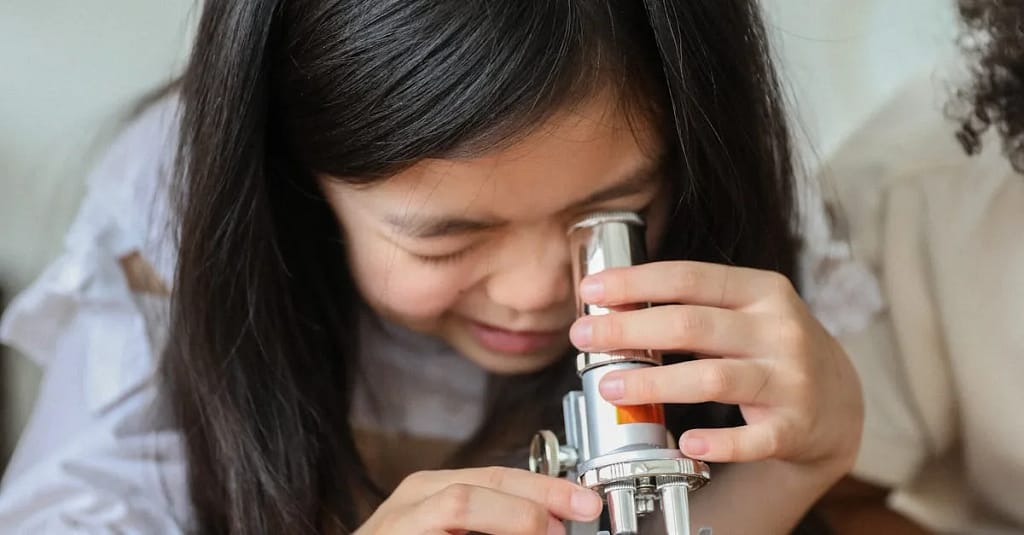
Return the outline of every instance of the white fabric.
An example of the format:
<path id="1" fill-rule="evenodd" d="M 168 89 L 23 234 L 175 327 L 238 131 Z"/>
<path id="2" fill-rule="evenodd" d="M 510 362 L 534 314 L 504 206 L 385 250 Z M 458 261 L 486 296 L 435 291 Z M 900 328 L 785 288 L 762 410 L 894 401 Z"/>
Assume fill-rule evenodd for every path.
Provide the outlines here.
<path id="1" fill-rule="evenodd" d="M 814 315 L 833 336 L 859 331 L 865 328 L 884 305 L 878 282 L 868 266 L 854 256 L 847 240 L 837 237 L 828 218 L 818 182 L 801 183 L 799 202 L 801 223 L 800 232 L 804 245 L 799 257 L 801 292 Z"/>
<path id="2" fill-rule="evenodd" d="M 1000 152 L 997 138 L 988 139 L 985 154 L 973 158 L 965 156 L 953 136 L 955 124 L 944 119 L 942 105 L 948 93 L 923 80 L 909 85 L 845 144 L 827 166 L 836 183 L 837 205 L 850 230 L 855 255 L 877 269 L 889 307 L 864 329 L 841 337 L 862 379 L 866 402 L 865 432 L 854 475 L 895 490 L 890 505 L 933 529 L 945 533 L 1024 533 L 1024 421 L 1019 413 L 1024 404 L 1024 250 L 1024 176 L 1014 173 Z"/>
<path id="3" fill-rule="evenodd" d="M 176 533 L 187 529 L 190 517 L 181 440 L 157 394 L 152 371 L 163 342 L 168 302 L 165 298 L 132 294 L 117 259 L 137 251 L 166 283 L 174 279 L 174 246 L 170 238 L 166 181 L 175 146 L 177 101 L 168 100 L 151 109 L 125 131 L 90 178 L 88 194 L 66 241 L 64 253 L 23 293 L 14 300 L 0 324 L 0 339 L 18 348 L 46 369 L 39 401 L 0 487 L 0 525 L 5 533 L 147 533 Z M 459 440 L 468 437 L 479 421 L 486 374 L 438 342 L 378 322 L 366 321 L 360 359 L 372 363 L 356 388 L 352 421 L 356 426 L 421 436 Z M 808 280 L 826 298 L 816 301 L 827 310 L 846 312 L 841 305 L 861 287 L 875 288 L 828 238 L 803 257 Z M 834 328 L 855 325 L 874 310 L 870 305 L 846 318 L 823 319 Z"/>
<path id="4" fill-rule="evenodd" d="M 118 262 L 119 257 L 139 251 L 167 281 L 174 270 L 169 240 L 154 238 L 166 235 L 167 194 L 157 195 L 173 155 L 176 103 L 170 101 L 151 109 L 121 135 L 89 178 L 87 195 L 66 239 L 63 254 L 48 267 L 35 283 L 12 301 L 0 325 L 0 339 L 25 353 L 46 370 L 37 404 L 0 485 L 0 523 L 3 533 L 177 533 L 188 526 L 188 501 L 182 493 L 185 474 L 181 441 L 159 403 L 153 383 L 154 356 L 163 343 L 163 322 L 146 320 L 165 314 L 166 300 L 133 295 Z"/>
<path id="5" fill-rule="evenodd" d="M 171 99 L 151 109 L 124 131 L 88 180 L 88 191 L 65 243 L 64 251 L 27 290 L 15 298 L 0 323 L 0 340 L 17 348 L 46 369 L 37 403 L 0 486 L 0 533 L 60 534 L 77 533 L 180 533 L 188 530 L 190 516 L 185 477 L 183 444 L 159 398 L 153 376 L 156 359 L 165 342 L 168 298 L 131 292 L 118 259 L 137 251 L 165 282 L 174 279 L 174 248 L 170 233 L 167 180 L 175 146 L 177 101 Z M 486 373 L 442 344 L 391 325 L 366 319 L 362 326 L 361 360 L 373 363 L 356 387 L 352 423 L 361 428 L 454 440 L 466 439 L 480 421 Z"/>

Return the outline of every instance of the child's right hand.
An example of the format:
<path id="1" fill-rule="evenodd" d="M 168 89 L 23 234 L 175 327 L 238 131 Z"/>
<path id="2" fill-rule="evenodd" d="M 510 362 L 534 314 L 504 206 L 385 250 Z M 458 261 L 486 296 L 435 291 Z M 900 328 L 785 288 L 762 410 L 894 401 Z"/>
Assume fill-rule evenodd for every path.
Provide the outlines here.
<path id="1" fill-rule="evenodd" d="M 602 509 L 602 502 L 596 493 L 565 480 L 511 468 L 490 467 L 454 470 L 424 471 L 409 475 L 358 531 L 355 535 L 413 534 L 463 534 L 467 532 L 479 532 L 494 535 L 563 534 L 565 530 L 560 520 L 589 521 L 597 518 Z"/>

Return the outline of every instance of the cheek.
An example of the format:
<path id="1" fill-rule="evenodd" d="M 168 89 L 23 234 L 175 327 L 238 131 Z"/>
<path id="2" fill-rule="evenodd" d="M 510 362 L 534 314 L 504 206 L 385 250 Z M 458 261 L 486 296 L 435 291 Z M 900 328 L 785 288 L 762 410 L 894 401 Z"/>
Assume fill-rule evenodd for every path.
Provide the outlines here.
<path id="1" fill-rule="evenodd" d="M 357 285 L 362 295 L 373 308 L 390 316 L 423 322 L 437 318 L 458 303 L 465 289 L 471 284 L 472 280 L 464 270 L 450 266 L 431 267 L 410 256 L 385 240 L 373 237 L 358 237 L 350 241 L 349 253 L 350 265 Z"/>

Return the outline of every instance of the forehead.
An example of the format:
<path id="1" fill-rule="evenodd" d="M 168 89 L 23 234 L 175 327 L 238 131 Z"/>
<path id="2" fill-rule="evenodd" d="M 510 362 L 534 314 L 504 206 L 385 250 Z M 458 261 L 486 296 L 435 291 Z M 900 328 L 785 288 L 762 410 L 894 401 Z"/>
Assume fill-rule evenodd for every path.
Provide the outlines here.
<path id="1" fill-rule="evenodd" d="M 474 158 L 425 160 L 388 179 L 352 192 L 364 207 L 393 210 L 398 207 L 407 214 L 421 212 L 478 215 L 511 220 L 539 217 L 558 210 L 594 191 L 615 183 L 640 171 L 657 167 L 660 151 L 653 129 L 643 122 L 626 115 L 619 105 L 609 99 L 597 98 L 571 110 L 554 115 L 548 122 L 510 146 Z"/>

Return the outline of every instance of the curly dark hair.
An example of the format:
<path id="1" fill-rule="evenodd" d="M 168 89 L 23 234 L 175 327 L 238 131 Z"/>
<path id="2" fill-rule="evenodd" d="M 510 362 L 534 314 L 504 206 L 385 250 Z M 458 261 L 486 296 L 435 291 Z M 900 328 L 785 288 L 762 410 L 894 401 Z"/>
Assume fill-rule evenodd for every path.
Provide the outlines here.
<path id="1" fill-rule="evenodd" d="M 981 150 L 983 133 L 994 127 L 1002 139 L 1004 152 L 1016 170 L 1024 173 L 1024 0 L 958 0 L 958 8 L 964 28 L 959 44 L 969 60 L 972 78 L 968 86 L 957 92 L 956 107 L 950 107 L 950 114 L 961 123 L 957 138 L 969 154 L 976 154 Z"/>

